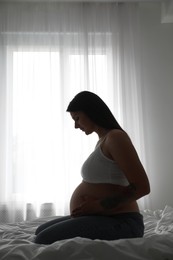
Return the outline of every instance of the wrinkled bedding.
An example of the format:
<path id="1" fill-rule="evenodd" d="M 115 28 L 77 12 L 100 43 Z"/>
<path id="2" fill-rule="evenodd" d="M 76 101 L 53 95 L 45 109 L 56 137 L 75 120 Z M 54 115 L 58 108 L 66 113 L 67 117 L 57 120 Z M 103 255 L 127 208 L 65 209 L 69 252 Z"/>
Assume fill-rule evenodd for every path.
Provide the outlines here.
<path id="1" fill-rule="evenodd" d="M 122 239 L 114 241 L 110 241 L 92 240 L 79 237 L 58 241 L 50 245 L 39 245 L 34 243 L 35 233 L 36 228 L 41 224 L 53 218 L 42 218 L 27 222 L 23 222 L 12 224 L 0 224 L 0 260 L 54 260 L 58 259 L 67 260 L 108 260 L 138 260 L 173 260 L 173 207 L 167 206 L 162 210 L 145 210 L 140 212 L 144 215 L 145 231 L 144 238 L 126 239 Z"/>

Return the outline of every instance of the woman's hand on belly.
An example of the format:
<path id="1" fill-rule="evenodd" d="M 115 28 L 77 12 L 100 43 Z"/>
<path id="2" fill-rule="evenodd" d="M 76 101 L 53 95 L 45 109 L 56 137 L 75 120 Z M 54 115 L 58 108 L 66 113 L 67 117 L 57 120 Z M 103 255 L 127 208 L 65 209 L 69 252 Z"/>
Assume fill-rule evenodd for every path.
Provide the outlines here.
<path id="1" fill-rule="evenodd" d="M 82 202 L 79 207 L 76 207 L 71 213 L 72 217 L 77 217 L 85 215 L 105 215 L 110 214 L 110 211 L 108 214 L 108 210 L 107 209 L 105 213 L 104 211 L 105 211 L 103 207 L 101 206 L 100 199 L 91 196 L 85 195 L 87 196 L 82 196 L 83 201 Z"/>

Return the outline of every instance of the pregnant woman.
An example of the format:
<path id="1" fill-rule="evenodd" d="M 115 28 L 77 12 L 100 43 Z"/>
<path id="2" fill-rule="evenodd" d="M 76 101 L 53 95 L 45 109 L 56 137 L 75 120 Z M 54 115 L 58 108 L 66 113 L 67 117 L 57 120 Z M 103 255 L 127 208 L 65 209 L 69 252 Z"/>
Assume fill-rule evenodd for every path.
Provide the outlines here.
<path id="1" fill-rule="evenodd" d="M 81 169 L 82 181 L 72 194 L 70 202 L 70 215 L 55 219 L 44 224 L 38 227 L 36 231 L 36 236 L 35 243 L 50 244 L 56 241 L 76 237 L 82 237 L 91 239 L 112 240 L 124 238 L 129 238 L 142 237 L 144 233 L 144 229 L 143 218 L 139 211 L 137 200 L 150 193 L 150 185 L 145 171 L 142 165 L 135 149 L 127 133 L 121 128 L 108 107 L 100 97 L 93 93 L 88 91 L 84 91 L 77 94 L 70 103 L 67 109 L 74 121 L 75 128 L 82 130 L 87 135 L 95 132 L 98 136 L 98 141 L 94 150 L 83 164 Z"/>

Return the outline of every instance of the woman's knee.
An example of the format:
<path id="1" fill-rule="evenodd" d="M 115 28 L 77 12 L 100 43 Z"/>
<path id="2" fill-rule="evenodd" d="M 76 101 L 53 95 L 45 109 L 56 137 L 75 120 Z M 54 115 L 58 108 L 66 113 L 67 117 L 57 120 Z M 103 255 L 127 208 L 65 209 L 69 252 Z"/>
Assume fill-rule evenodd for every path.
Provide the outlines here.
<path id="1" fill-rule="evenodd" d="M 52 242 L 50 240 L 51 237 L 45 234 L 47 233 L 43 231 L 39 233 L 36 237 L 34 242 L 37 244 L 51 244 Z"/>

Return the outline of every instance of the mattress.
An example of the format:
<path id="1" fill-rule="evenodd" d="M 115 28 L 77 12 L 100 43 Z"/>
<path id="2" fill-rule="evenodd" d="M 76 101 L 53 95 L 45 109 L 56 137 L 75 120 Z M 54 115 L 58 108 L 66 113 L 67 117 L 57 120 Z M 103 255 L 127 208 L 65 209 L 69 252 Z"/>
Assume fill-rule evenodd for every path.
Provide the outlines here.
<path id="1" fill-rule="evenodd" d="M 166 205 L 164 209 L 152 210 L 144 210 L 140 212 L 144 215 L 145 233 L 143 238 L 123 239 L 109 241 L 103 240 L 93 240 L 77 237 L 56 242 L 50 245 L 40 245 L 34 243 L 35 231 L 38 226 L 54 218 L 55 217 L 43 218 L 38 218 L 33 221 L 29 221 L 16 223 L 0 224 L 0 260 L 56 260 L 60 259 L 65 260 L 96 260 L 94 259 L 103 260 L 146 260 L 173 260 L 173 208 Z"/>

